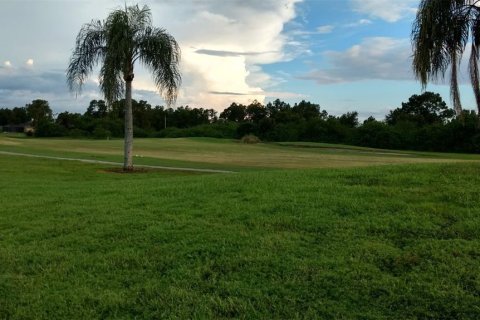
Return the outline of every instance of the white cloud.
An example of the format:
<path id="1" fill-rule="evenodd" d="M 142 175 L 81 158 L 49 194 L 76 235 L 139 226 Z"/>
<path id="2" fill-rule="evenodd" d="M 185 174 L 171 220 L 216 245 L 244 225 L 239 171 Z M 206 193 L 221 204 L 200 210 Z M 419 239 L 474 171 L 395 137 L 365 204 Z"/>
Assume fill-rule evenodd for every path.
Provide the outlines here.
<path id="1" fill-rule="evenodd" d="M 351 0 L 351 3 L 355 11 L 361 13 L 366 14 L 373 18 L 379 18 L 388 22 L 395 22 L 413 14 L 417 11 L 415 6 L 418 2 L 418 0 Z"/>
<path id="2" fill-rule="evenodd" d="M 354 27 L 363 26 L 367 25 L 372 24 L 372 21 L 368 19 L 361 19 L 357 21 L 352 23 L 346 24 L 345 27 Z"/>
<path id="3" fill-rule="evenodd" d="M 7 60 L 7 61 L 4 62 L 5 67 L 11 67 L 12 66 L 11 62 Z"/>
<path id="4" fill-rule="evenodd" d="M 178 41 L 182 49 L 182 67 L 183 83 L 177 104 L 212 106 L 218 110 L 222 110 L 234 100 L 241 103 L 248 103 L 255 99 L 263 102 L 265 98 L 264 89 L 275 84 L 275 80 L 262 70 L 261 65 L 289 60 L 303 47 L 296 43 L 292 43 L 282 31 L 285 24 L 295 18 L 295 4 L 301 0 L 278 1 L 274 0 L 260 1 L 233 1 L 213 0 L 212 1 L 184 2 L 160 2 L 152 7 L 154 22 L 159 21 Z M 233 97 L 227 94 L 216 94 L 216 92 L 244 93 Z M 171 19 L 172 15 L 178 18 Z"/>
<path id="5" fill-rule="evenodd" d="M 26 65 L 29 66 L 33 66 L 34 62 L 34 60 L 30 58 L 26 61 Z"/>
<path id="6" fill-rule="evenodd" d="M 332 32 L 334 28 L 334 26 L 332 25 L 323 25 L 325 26 L 321 26 L 316 29 L 317 31 L 317 33 L 322 34 L 327 34 Z"/>
<path id="7" fill-rule="evenodd" d="M 181 67 L 183 82 L 176 105 L 184 104 L 214 107 L 218 110 L 225 108 L 233 101 L 231 97 L 210 93 L 215 91 L 224 92 L 244 92 L 248 95 L 238 96 L 239 102 L 246 103 L 254 99 L 263 101 L 265 97 L 264 91 L 276 83 L 276 79 L 268 75 L 261 67 L 264 64 L 286 61 L 307 50 L 304 45 L 293 42 L 283 31 L 285 24 L 294 19 L 296 15 L 296 3 L 303 0 L 267 0 L 263 1 L 249 0 L 220 0 L 196 1 L 150 0 L 148 5 L 152 9 L 153 25 L 164 28 L 176 38 L 182 49 Z M 55 69 L 64 71 L 75 42 L 75 38 L 82 25 L 94 19 L 105 19 L 111 10 L 122 5 L 115 0 L 83 1 L 81 6 L 71 2 L 32 2 L 31 7 L 25 14 L 25 5 L 20 2 L 7 2 L 0 12 L 0 19 L 17 30 L 16 35 L 0 30 L 0 37 L 16 45 L 2 48 L 2 60 L 14 55 L 25 62 L 35 52 L 35 62 L 41 61 L 41 66 L 36 62 L 36 68 L 39 72 Z M 150 102 L 154 105 L 164 103 L 159 94 L 153 95 L 155 89 L 149 73 L 138 65 L 135 71 L 134 91 L 133 96 L 138 99 L 135 92 L 152 93 Z M 18 72 L 26 72 L 33 67 L 33 59 Z M 70 96 L 62 80 L 62 97 Z M 38 34 L 51 34 L 48 38 L 38 37 Z M 37 26 L 34 33 L 31 32 L 31 25 Z M 85 91 L 78 99 L 83 99 L 87 95 Z M 92 74 L 92 80 L 97 78 L 98 74 Z M 0 96 L 0 104 L 6 98 Z M 132 4 L 131 0 L 127 0 L 127 5 Z M 58 12 L 66 13 L 59 16 Z"/>
<path id="8" fill-rule="evenodd" d="M 367 19 L 361 19 L 358 21 L 358 25 L 367 25 L 372 23 L 372 21 Z"/>
<path id="9" fill-rule="evenodd" d="M 396 39 L 383 37 L 368 38 L 344 51 L 328 51 L 323 54 L 330 65 L 324 69 L 317 69 L 301 77 L 303 79 L 314 80 L 320 84 L 327 84 L 358 81 L 370 79 L 399 80 L 413 80 L 413 76 L 411 70 L 411 47 L 408 39 Z"/>

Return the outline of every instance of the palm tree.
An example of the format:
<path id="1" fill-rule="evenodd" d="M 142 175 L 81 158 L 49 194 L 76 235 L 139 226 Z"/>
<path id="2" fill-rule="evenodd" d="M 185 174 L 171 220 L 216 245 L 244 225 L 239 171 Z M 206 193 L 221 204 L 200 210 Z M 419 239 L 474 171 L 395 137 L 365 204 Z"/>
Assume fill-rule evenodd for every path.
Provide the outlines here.
<path id="1" fill-rule="evenodd" d="M 102 62 L 99 78 L 100 88 L 109 105 L 125 94 L 125 116 L 124 171 L 133 171 L 132 151 L 133 145 L 132 90 L 132 82 L 134 78 L 134 64 L 138 61 L 152 71 L 155 84 L 169 106 L 176 100 L 176 98 L 181 79 L 178 67 L 180 59 L 180 49 L 175 39 L 163 29 L 152 27 L 150 9 L 146 6 L 140 8 L 136 5 L 112 11 L 105 21 L 95 20 L 83 25 L 76 39 L 76 43 L 67 70 L 67 81 L 71 91 L 80 92 L 83 84 L 98 63 Z"/>
<path id="2" fill-rule="evenodd" d="M 444 77 L 450 65 L 450 91 L 452 100 L 457 116 L 461 116 L 462 110 L 457 79 L 458 67 L 469 40 L 471 40 L 471 53 L 469 61 L 470 78 L 476 99 L 477 106 L 480 115 L 480 89 L 478 63 L 480 44 L 480 9 L 477 5 L 480 0 L 421 0 L 412 31 L 413 57 L 413 69 L 416 76 L 421 82 L 424 89 L 429 81 Z"/>

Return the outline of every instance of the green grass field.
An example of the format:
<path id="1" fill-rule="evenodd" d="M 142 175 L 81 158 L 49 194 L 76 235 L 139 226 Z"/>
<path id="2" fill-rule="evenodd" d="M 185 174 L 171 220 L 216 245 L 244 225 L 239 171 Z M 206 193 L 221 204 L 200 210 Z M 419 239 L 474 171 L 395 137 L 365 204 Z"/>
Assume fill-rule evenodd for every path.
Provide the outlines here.
<path id="1" fill-rule="evenodd" d="M 480 164 L 477 156 L 386 151 L 317 144 L 243 145 L 235 142 L 210 139 L 138 139 L 136 143 L 137 163 L 235 170 L 235 174 L 215 174 L 154 170 L 130 174 L 115 174 L 108 165 L 0 155 L 0 319 L 181 318 L 308 319 L 480 319 Z M 33 139 L 1 137 L 0 151 L 4 151 L 121 161 L 121 141 Z"/>
<path id="2" fill-rule="evenodd" d="M 175 139 L 136 139 L 134 143 L 134 163 L 138 164 L 161 165 L 179 167 L 226 169 L 238 171 L 253 170 L 277 169 L 361 167 L 375 165 L 411 163 L 426 163 L 469 160 L 480 161 L 480 155 L 450 154 L 386 150 L 316 143 L 285 143 L 257 144 L 253 145 L 243 144 L 235 140 L 228 140 L 205 138 L 179 138 Z M 118 139 L 112 140 L 49 139 L 37 139 L 14 136 L 0 136 L 0 151 L 7 151 L 55 156 L 123 162 L 123 140 Z"/>

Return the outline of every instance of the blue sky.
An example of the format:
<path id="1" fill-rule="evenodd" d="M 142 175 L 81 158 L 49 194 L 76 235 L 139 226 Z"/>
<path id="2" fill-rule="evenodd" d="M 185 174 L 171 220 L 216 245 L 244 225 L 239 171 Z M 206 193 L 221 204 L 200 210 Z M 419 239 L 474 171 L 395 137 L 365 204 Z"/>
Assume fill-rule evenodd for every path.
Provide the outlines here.
<path id="1" fill-rule="evenodd" d="M 264 103 L 277 98 L 293 103 L 305 99 L 319 104 L 332 115 L 357 110 L 362 118 L 372 115 L 381 120 L 390 109 L 398 107 L 413 94 L 421 93 L 421 87 L 411 73 L 411 54 L 410 33 L 418 0 L 191 0 L 184 1 L 164 0 L 139 1 L 151 8 L 154 24 L 165 28 L 179 41 L 183 54 L 182 65 L 183 83 L 177 104 L 211 108 L 222 110 L 232 102 L 248 103 L 256 99 Z M 92 74 L 81 95 L 75 96 L 68 92 L 65 80 L 65 71 L 77 33 L 82 25 L 93 19 L 104 19 L 112 9 L 122 6 L 125 2 L 114 0 L 40 0 L 36 1 L 16 0 L 1 0 L 0 5 L 0 20 L 5 27 L 0 29 L 1 48 L 0 53 L 0 107 L 22 106 L 34 99 L 40 98 L 48 100 L 54 111 L 84 112 L 90 100 L 102 98 L 97 86 L 97 74 Z M 163 101 L 156 92 L 147 70 L 138 67 L 135 73 L 134 98 L 147 100 L 154 105 L 163 105 Z M 474 100 L 468 83 L 468 75 L 460 75 L 462 100 L 465 109 L 473 108 Z M 449 102 L 448 85 L 428 85 L 428 90 L 438 92 Z"/>

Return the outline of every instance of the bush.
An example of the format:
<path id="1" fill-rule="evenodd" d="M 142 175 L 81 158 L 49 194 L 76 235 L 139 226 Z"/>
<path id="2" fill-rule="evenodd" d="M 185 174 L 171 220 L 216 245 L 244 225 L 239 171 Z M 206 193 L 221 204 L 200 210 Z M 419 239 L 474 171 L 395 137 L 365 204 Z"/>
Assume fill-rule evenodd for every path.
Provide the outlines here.
<path id="1" fill-rule="evenodd" d="M 355 131 L 355 134 L 352 139 L 353 143 L 360 146 L 379 148 L 394 148 L 399 145 L 398 137 L 392 129 L 393 128 L 382 122 L 376 121 L 371 121 L 366 123 L 365 123 Z"/>
<path id="2" fill-rule="evenodd" d="M 58 137 L 65 136 L 66 134 L 66 130 L 64 127 L 54 123 L 46 121 L 43 121 L 39 122 L 35 131 L 35 136 L 40 137 Z"/>
<path id="3" fill-rule="evenodd" d="M 139 127 L 134 126 L 133 131 L 133 136 L 136 138 L 145 138 L 151 136 L 148 131 Z"/>
<path id="4" fill-rule="evenodd" d="M 253 144 L 260 143 L 261 141 L 258 137 L 252 134 L 247 134 L 249 135 L 246 135 L 241 138 L 241 142 L 247 144 Z"/>
<path id="5" fill-rule="evenodd" d="M 163 130 L 155 134 L 155 137 L 167 138 L 190 137 L 199 137 L 222 138 L 232 139 L 235 137 L 238 124 L 231 122 L 224 122 L 226 123 L 218 122 L 220 123 L 205 124 L 192 127 L 188 128 L 182 128 L 170 127 Z"/>
<path id="6" fill-rule="evenodd" d="M 68 136 L 75 138 L 85 137 L 88 136 L 88 132 L 85 131 L 80 129 L 75 128 L 68 131 Z"/>
<path id="7" fill-rule="evenodd" d="M 94 139 L 106 139 L 112 136 L 110 131 L 105 129 L 101 127 L 96 127 L 98 128 L 95 128 L 92 134 Z"/>
<path id="8" fill-rule="evenodd" d="M 300 136 L 304 129 L 300 124 L 292 123 L 284 124 L 286 123 L 278 123 L 265 137 L 270 141 L 298 141 Z"/>
<path id="9" fill-rule="evenodd" d="M 256 133 L 256 126 L 252 123 L 246 122 L 239 125 L 236 131 L 236 136 L 240 138 L 242 138 L 247 135 Z"/>
<path id="10" fill-rule="evenodd" d="M 177 127 L 169 127 L 163 130 L 162 130 L 156 134 L 155 133 L 155 137 L 164 138 L 174 138 L 185 137 L 184 132 L 184 130 L 176 128 Z"/>

